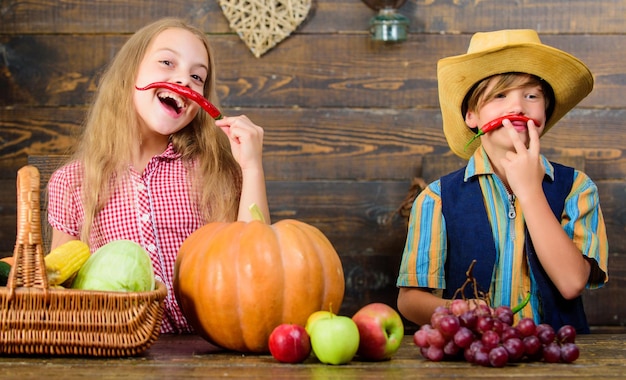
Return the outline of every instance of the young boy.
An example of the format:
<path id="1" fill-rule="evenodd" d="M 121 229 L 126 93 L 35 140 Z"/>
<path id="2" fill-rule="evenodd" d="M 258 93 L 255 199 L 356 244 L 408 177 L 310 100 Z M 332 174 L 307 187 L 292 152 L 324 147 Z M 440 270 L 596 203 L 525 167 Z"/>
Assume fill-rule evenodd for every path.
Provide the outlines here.
<path id="1" fill-rule="evenodd" d="M 487 302 L 492 306 L 520 304 L 529 292 L 531 302 L 515 318 L 530 317 L 537 323 L 548 323 L 556 329 L 565 324 L 573 325 L 580 333 L 590 332 L 580 297 L 584 289 L 602 287 L 607 280 L 608 243 L 596 186 L 587 175 L 577 170 L 547 161 L 540 153 L 539 138 L 592 91 L 593 76 L 582 62 L 569 54 L 543 44 L 534 30 L 502 30 L 476 34 L 472 37 L 467 54 L 445 58 L 438 62 L 439 97 L 442 113 L 444 134 L 451 149 L 456 155 L 469 160 L 467 166 L 432 183 L 417 197 L 412 208 L 407 238 L 397 282 L 399 288 L 398 307 L 404 317 L 420 325 L 427 323 L 436 307 L 446 305 L 466 279 L 466 272 L 476 259 L 472 272 L 480 289 L 488 294 Z M 480 128 L 499 117 L 505 117 L 494 129 L 473 140 Z M 474 291 L 467 291 L 465 297 L 475 298 Z M 443 298 L 436 294 L 443 291 Z"/>

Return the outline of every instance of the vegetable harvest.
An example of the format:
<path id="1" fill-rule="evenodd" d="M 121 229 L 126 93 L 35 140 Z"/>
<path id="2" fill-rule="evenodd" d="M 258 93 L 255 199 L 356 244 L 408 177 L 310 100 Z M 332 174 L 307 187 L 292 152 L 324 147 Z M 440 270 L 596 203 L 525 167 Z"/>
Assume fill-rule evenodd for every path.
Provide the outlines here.
<path id="1" fill-rule="evenodd" d="M 150 257 L 141 245 L 129 240 L 116 240 L 105 244 L 92 254 L 78 272 L 72 284 L 72 288 L 84 290 L 113 291 L 128 291 L 135 292 L 152 291 L 155 287 L 155 277 Z"/>
<path id="2" fill-rule="evenodd" d="M 475 140 L 481 136 L 485 134 L 502 126 L 503 120 L 507 119 L 512 122 L 522 121 L 525 123 L 532 119 L 522 115 L 507 115 L 495 119 L 489 122 L 482 126 L 476 134 L 466 143 L 465 148 L 466 148 Z M 539 121 L 533 120 L 535 125 L 539 125 Z"/>
<path id="3" fill-rule="evenodd" d="M 223 116 L 219 110 L 199 93 L 187 87 L 179 85 L 175 83 L 165 82 L 155 82 L 143 87 L 136 87 L 136 89 L 142 91 L 155 88 L 164 88 L 174 92 L 191 100 L 195 102 L 201 106 L 213 119 L 218 120 L 223 118 Z"/>
<path id="4" fill-rule="evenodd" d="M 0 286 L 6 286 L 10 275 L 11 268 L 12 268 L 11 264 L 5 261 L 0 261 Z"/>
<path id="5" fill-rule="evenodd" d="M 198 229 L 185 240 L 179 251 L 174 271 L 174 291 L 178 302 L 185 316 L 198 334 L 208 341 L 224 348 L 240 352 L 269 352 L 268 339 L 275 327 L 283 323 L 305 325 L 308 318 L 314 311 L 330 309 L 339 310 L 343 300 L 345 285 L 342 264 L 333 246 L 320 230 L 313 226 L 293 219 L 286 219 L 270 225 L 260 220 L 245 222 L 212 222 Z"/>
<path id="6" fill-rule="evenodd" d="M 89 248 L 87 244 L 79 240 L 70 240 L 54 249 L 44 257 L 47 276 L 49 285 L 61 285 L 77 273 L 89 258 L 91 256 Z"/>

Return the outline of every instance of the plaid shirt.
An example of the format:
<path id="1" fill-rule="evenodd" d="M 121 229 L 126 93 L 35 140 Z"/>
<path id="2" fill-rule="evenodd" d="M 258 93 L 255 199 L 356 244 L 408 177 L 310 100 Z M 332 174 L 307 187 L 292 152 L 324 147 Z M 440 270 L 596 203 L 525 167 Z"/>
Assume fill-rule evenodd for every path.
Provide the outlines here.
<path id="1" fill-rule="evenodd" d="M 188 170 L 170 144 L 163 153 L 152 158 L 142 174 L 130 167 L 128 173 L 114 190 L 105 206 L 98 214 L 93 222 L 89 245 L 92 252 L 110 241 L 125 239 L 137 242 L 149 253 L 154 268 L 156 279 L 164 283 L 168 290 L 161 333 L 178 333 L 191 332 L 192 329 L 184 317 L 175 298 L 173 287 L 173 276 L 174 266 L 178 251 L 183 242 L 191 233 L 204 224 L 196 204 L 191 201 L 187 181 Z M 51 226 L 70 235 L 78 237 L 84 220 L 85 212 L 81 201 L 82 183 L 81 165 L 77 162 L 72 162 L 56 171 L 52 176 L 48 185 L 49 202 L 48 207 L 48 220 Z"/>

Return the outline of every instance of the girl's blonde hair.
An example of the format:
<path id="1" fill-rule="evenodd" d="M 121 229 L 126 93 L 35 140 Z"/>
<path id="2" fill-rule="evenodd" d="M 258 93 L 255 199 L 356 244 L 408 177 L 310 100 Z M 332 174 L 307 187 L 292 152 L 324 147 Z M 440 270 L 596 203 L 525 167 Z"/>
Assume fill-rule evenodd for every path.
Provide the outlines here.
<path id="1" fill-rule="evenodd" d="M 128 166 L 132 161 L 132 153 L 141 139 L 137 128 L 138 120 L 133 101 L 133 95 L 138 69 L 149 45 L 158 34 L 167 29 L 178 28 L 189 31 L 198 37 L 205 46 L 209 59 L 209 70 L 204 87 L 204 96 L 217 105 L 214 63 L 212 51 L 207 37 L 203 32 L 179 19 L 168 18 L 159 20 L 138 30 L 122 47 L 101 77 L 98 90 L 89 110 L 82 134 L 73 158 L 82 163 L 83 176 L 82 193 L 85 216 L 80 238 L 88 242 L 94 218 L 106 203 L 111 191 L 128 172 Z M 199 211 L 205 223 L 211 221 L 230 221 L 236 218 L 241 188 L 241 168 L 232 156 L 228 139 L 205 112 L 200 110 L 195 118 L 184 128 L 171 136 L 171 141 L 176 152 L 182 154 L 182 159 L 192 175 L 188 180 L 190 187 L 190 194 L 197 202 Z"/>

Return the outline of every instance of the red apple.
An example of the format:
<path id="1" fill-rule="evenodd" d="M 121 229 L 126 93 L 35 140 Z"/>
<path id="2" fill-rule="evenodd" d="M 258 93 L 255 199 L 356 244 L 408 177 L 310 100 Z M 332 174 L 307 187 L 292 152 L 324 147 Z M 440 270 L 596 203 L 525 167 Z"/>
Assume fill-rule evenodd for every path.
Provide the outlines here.
<path id="1" fill-rule="evenodd" d="M 383 303 L 371 303 L 361 308 L 352 318 L 359 330 L 360 339 L 359 348 L 357 354 L 361 359 L 372 361 L 376 361 L 389 360 L 396 353 L 400 346 L 404 335 L 404 328 L 402 320 L 399 314 L 391 307 Z"/>
<path id="2" fill-rule="evenodd" d="M 299 363 L 308 358 L 311 352 L 311 345 L 310 338 L 304 327 L 296 324 L 281 324 L 274 329 L 270 335 L 268 343 L 270 352 L 274 358 L 283 363 Z"/>

